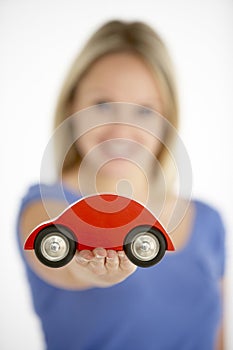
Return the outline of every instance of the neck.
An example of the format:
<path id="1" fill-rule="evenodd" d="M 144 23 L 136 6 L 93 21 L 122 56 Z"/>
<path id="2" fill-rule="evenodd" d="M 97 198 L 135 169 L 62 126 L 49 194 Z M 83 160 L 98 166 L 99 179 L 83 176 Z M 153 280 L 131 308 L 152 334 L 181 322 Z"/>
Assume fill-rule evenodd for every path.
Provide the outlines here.
<path id="1" fill-rule="evenodd" d="M 148 203 L 149 192 L 151 191 L 151 185 L 148 178 L 142 171 L 138 169 L 134 169 L 134 171 L 108 174 L 103 171 L 99 171 L 96 176 L 89 168 L 88 171 L 78 171 L 81 170 L 77 167 L 68 172 L 64 173 L 62 179 L 67 187 L 68 187 L 73 191 L 81 192 L 83 194 L 87 195 L 98 192 L 98 193 L 102 193 L 106 192 L 111 193 L 115 193 L 124 196 L 131 197 L 143 203 Z"/>
<path id="2" fill-rule="evenodd" d="M 124 177 L 115 176 L 109 177 L 108 176 L 104 177 L 97 177 L 96 186 L 97 192 L 107 192 L 116 193 L 120 195 L 133 198 L 141 202 L 146 202 L 148 197 L 149 185 L 147 180 L 144 175 L 139 177 L 137 176 L 133 177 L 128 175 Z"/>
<path id="3" fill-rule="evenodd" d="M 142 203 L 152 210 L 158 217 L 164 208 L 170 196 L 162 190 L 165 186 L 163 184 L 159 184 L 158 180 L 155 182 L 147 176 L 139 169 L 134 168 L 135 172 L 129 172 L 125 171 L 124 176 L 121 173 L 109 174 L 99 171 L 96 176 L 90 170 L 83 172 L 77 167 L 63 174 L 63 181 L 67 187 L 76 192 L 80 192 L 84 195 L 87 195 L 95 193 L 113 193 L 132 198 Z"/>

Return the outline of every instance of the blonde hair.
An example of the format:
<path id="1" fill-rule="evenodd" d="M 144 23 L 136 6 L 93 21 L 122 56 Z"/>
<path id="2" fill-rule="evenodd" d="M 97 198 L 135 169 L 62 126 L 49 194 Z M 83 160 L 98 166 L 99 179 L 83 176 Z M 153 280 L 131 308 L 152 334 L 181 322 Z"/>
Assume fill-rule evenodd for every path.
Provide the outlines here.
<path id="1" fill-rule="evenodd" d="M 140 22 L 130 22 L 114 20 L 108 22 L 99 28 L 90 38 L 72 65 L 64 82 L 58 101 L 55 113 L 54 129 L 56 129 L 65 119 L 71 115 L 73 97 L 80 81 L 88 70 L 99 58 L 112 53 L 129 51 L 140 56 L 146 64 L 150 67 L 151 71 L 154 76 L 159 87 L 163 103 L 163 115 L 176 129 L 178 125 L 178 105 L 177 94 L 174 81 L 172 63 L 166 47 L 156 32 L 151 27 L 144 23 Z M 67 128 L 63 133 L 63 137 L 56 141 L 55 150 L 56 163 L 58 167 L 62 165 L 62 172 L 66 171 L 82 161 L 76 147 L 72 144 L 65 158 L 62 160 L 64 152 L 62 152 L 69 143 L 71 136 L 71 130 Z M 168 160 L 168 152 L 164 145 L 162 150 L 157 157 L 162 167 L 166 168 L 165 164 Z M 172 136 L 168 134 L 166 137 L 166 145 L 170 143 Z"/>

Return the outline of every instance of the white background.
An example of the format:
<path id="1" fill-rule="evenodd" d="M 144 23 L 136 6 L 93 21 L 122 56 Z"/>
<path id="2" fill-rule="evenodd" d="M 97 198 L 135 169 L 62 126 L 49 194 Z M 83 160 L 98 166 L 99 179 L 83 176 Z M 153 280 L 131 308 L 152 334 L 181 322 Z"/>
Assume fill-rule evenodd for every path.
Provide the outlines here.
<path id="1" fill-rule="evenodd" d="M 1 235 L 0 256 L 1 270 L 0 307 L 0 349 L 5 350 L 21 349 L 28 350 L 38 350 L 43 348 L 43 341 L 39 325 L 32 308 L 29 291 L 22 264 L 16 245 L 15 232 L 15 221 L 20 199 L 29 183 L 39 180 L 40 160 L 49 135 L 56 98 L 67 68 L 82 45 L 95 28 L 106 20 L 115 18 L 144 20 L 158 30 L 169 47 L 176 66 L 181 102 L 181 134 L 188 150 L 192 162 L 194 179 L 193 194 L 218 208 L 223 216 L 227 230 L 227 320 L 228 326 L 227 349 L 233 349 L 233 337 L 229 332 L 233 319 L 233 256 L 231 248 L 233 244 L 232 231 L 233 224 L 232 205 L 233 188 L 231 182 L 233 178 L 232 164 L 233 98 L 233 2 L 229 0 L 145 0 L 141 1 L 129 0 L 100 0 L 96 1 L 54 0 L 0 0 L 0 89 L 1 107 L 0 111 L 1 191 Z"/>

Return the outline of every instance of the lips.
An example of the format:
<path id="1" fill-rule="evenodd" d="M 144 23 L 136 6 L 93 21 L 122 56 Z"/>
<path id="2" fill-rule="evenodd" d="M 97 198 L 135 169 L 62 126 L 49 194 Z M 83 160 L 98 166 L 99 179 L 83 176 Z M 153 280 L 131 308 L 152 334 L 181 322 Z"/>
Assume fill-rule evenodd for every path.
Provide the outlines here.
<path id="1" fill-rule="evenodd" d="M 102 153 L 110 158 L 132 158 L 132 156 L 136 154 L 138 150 L 138 145 L 135 141 L 122 139 L 113 139 L 111 140 L 107 140 L 101 143 L 99 147 L 99 149 Z"/>

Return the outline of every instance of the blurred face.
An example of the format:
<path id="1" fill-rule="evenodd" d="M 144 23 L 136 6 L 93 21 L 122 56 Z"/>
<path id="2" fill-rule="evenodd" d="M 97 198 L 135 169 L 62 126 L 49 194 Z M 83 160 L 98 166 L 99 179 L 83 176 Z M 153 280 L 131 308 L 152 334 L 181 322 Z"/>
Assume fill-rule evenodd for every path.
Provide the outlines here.
<path id="1" fill-rule="evenodd" d="M 154 130 L 157 135 L 162 127 L 152 110 L 155 110 L 162 114 L 162 105 L 160 93 L 157 84 L 149 69 L 141 59 L 135 55 L 130 53 L 115 53 L 104 56 L 94 63 L 79 84 L 74 99 L 72 112 L 76 112 L 88 107 L 95 105 L 96 107 L 85 113 L 75 121 L 75 128 L 79 136 L 75 142 L 79 152 L 83 158 L 92 159 L 92 162 L 100 161 L 101 171 L 108 175 L 121 174 L 133 174 L 138 166 L 142 168 L 150 167 L 152 160 L 151 154 L 155 155 L 159 152 L 161 145 L 160 141 L 149 132 Z"/>

